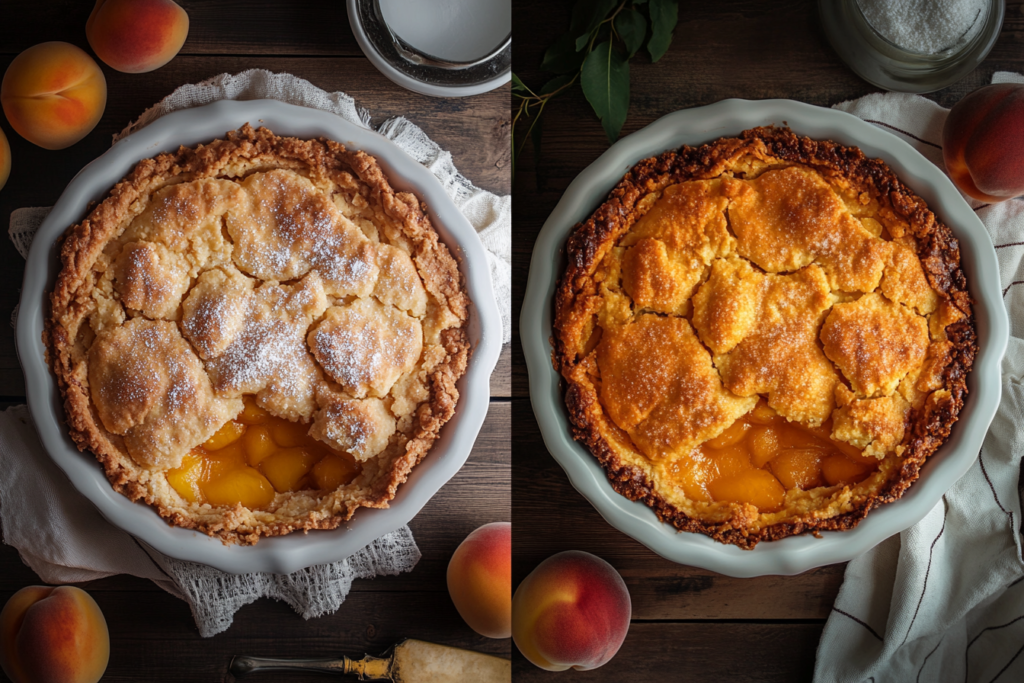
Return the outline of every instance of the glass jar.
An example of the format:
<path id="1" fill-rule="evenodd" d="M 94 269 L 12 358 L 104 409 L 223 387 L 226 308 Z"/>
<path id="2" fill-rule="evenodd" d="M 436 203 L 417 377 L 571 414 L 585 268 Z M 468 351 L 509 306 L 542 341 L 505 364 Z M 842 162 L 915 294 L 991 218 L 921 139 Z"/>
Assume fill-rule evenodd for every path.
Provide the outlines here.
<path id="1" fill-rule="evenodd" d="M 874 85 L 888 90 L 916 93 L 925 93 L 941 89 L 959 80 L 978 67 L 991 50 L 999 36 L 1005 12 L 1005 0 L 987 0 L 987 14 L 977 20 L 984 23 L 976 30 L 968 30 L 967 39 L 947 49 L 933 54 L 912 51 L 896 45 L 882 35 L 868 22 L 857 0 L 819 0 L 819 12 L 825 34 L 832 46 L 848 66 L 861 77 Z"/>

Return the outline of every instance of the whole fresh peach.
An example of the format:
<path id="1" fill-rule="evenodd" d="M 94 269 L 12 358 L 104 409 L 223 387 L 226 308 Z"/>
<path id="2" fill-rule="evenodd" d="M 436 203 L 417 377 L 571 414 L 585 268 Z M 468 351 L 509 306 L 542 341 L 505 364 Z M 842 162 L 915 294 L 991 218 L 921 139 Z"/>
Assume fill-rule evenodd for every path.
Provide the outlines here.
<path id="1" fill-rule="evenodd" d="M 1005 83 L 985 86 L 966 96 L 951 109 L 944 125 L 942 139 L 944 160 L 948 173 L 960 189 L 975 199 L 987 202 L 998 202 L 1024 194 L 1024 85 Z"/>
<path id="2" fill-rule="evenodd" d="M 142 73 L 154 70 L 169 62 L 181 49 L 187 37 L 189 25 L 188 14 L 172 0 L 97 0 L 86 25 L 86 34 L 90 45 L 101 60 L 116 70 L 127 73 Z"/>
<path id="3" fill-rule="evenodd" d="M 452 600 L 461 616 L 471 628 L 480 634 L 490 638 L 509 638 L 512 630 L 511 603 L 511 524 L 506 522 L 485 524 L 470 533 L 453 554 L 447 570 L 447 584 Z"/>
<path id="4" fill-rule="evenodd" d="M 552 671 L 562 671 L 571 667 L 580 670 L 594 669 L 608 662 L 618 651 L 628 631 L 631 615 L 631 600 L 627 589 L 619 573 L 603 559 L 582 551 L 566 551 L 550 557 L 535 568 L 517 588 L 512 605 L 513 639 L 522 654 L 538 667 Z"/>
<path id="5" fill-rule="evenodd" d="M 105 619 L 97 604 L 87 593 L 75 587 L 28 586 L 14 594 L 0 613 L 0 665 L 13 683 L 96 683 L 103 675 L 109 659 L 109 638 Z"/>
<path id="6" fill-rule="evenodd" d="M 12 163 L 11 150 L 5 134 L 0 129 L 0 190 L 4 187 L 9 177 Z"/>
<path id="7" fill-rule="evenodd" d="M 10 124 L 22 137 L 43 148 L 53 150 L 66 148 L 84 138 L 99 122 L 106 104 L 106 83 L 102 72 L 94 60 L 83 50 L 68 43 L 55 41 L 38 44 L 23 51 L 10 64 L 0 86 L 0 102 Z"/>

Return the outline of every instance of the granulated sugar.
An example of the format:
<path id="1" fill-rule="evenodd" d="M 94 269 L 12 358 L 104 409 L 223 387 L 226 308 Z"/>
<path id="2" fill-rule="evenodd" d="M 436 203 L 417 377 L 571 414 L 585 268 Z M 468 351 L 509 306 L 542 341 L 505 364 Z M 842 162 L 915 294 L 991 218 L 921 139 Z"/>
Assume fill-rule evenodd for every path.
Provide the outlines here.
<path id="1" fill-rule="evenodd" d="M 963 44 L 975 36 L 984 24 L 990 5 L 989 0 L 856 0 L 869 24 L 887 40 L 908 51 L 926 54 L 936 54 Z"/>

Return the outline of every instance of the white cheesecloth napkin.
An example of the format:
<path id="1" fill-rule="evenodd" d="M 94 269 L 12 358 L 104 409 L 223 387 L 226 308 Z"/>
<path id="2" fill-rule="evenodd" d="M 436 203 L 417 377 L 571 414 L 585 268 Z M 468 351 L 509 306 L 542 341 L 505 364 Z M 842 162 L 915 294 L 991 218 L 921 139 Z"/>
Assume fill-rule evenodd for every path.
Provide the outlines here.
<path id="1" fill-rule="evenodd" d="M 285 601 L 306 619 L 336 611 L 349 592 L 353 579 L 411 571 L 421 556 L 408 526 L 386 535 L 343 561 L 315 566 L 286 575 L 259 573 L 231 575 L 201 564 L 172 559 L 147 546 L 105 520 L 85 497 L 81 496 L 43 450 L 26 406 L 17 406 L 0 413 L 0 519 L 4 542 L 18 549 L 23 561 L 47 583 L 58 584 L 87 581 L 124 573 L 148 579 L 189 604 L 201 635 L 208 638 L 229 628 L 236 610 L 264 596 Z M 501 312 L 505 343 L 510 340 L 511 280 L 511 200 L 476 188 L 453 165 L 451 156 L 408 120 L 399 117 L 386 121 L 377 129 L 427 168 L 439 179 L 450 196 L 479 234 L 487 250 L 492 282 Z M 328 111 L 362 127 L 370 128 L 370 115 L 343 92 L 329 93 L 294 75 L 252 69 L 235 75 L 222 74 L 198 84 L 182 86 L 144 113 L 136 122 L 114 137 L 115 141 L 171 111 L 207 104 L 220 99 L 251 100 L 269 98 Z M 26 256 L 36 230 L 51 207 L 32 207 L 11 212 L 10 237 L 21 254 Z"/>
<path id="2" fill-rule="evenodd" d="M 1011 323 L 1011 336 L 1002 367 L 1002 401 L 976 462 L 921 522 L 851 561 L 818 647 L 814 680 L 823 683 L 952 681 L 956 682 L 1024 681 L 1024 562 L 1021 555 L 1021 457 L 1024 447 L 1024 201 L 1021 197 L 992 205 L 968 199 L 992 237 L 997 252 L 1005 303 Z M 948 110 L 923 97 L 898 93 L 874 94 L 835 106 L 898 135 L 942 169 L 941 132 Z M 1024 82 L 1021 75 L 997 71 L 992 82 Z"/>

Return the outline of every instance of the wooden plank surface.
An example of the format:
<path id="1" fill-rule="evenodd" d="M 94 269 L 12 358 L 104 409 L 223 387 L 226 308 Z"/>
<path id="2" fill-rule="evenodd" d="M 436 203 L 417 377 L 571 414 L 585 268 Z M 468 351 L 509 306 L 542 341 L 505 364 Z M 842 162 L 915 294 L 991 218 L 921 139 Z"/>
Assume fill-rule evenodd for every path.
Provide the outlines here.
<path id="1" fill-rule="evenodd" d="M 742 683 L 788 683 L 811 679 L 815 650 L 822 628 L 820 623 L 795 623 L 775 624 L 740 622 L 677 622 L 634 622 L 622 647 L 614 658 L 598 669 L 560 674 L 546 672 L 532 665 L 517 650 L 513 655 L 513 682 L 524 683 L 554 680 L 558 675 L 588 683 L 607 681 L 648 681 L 653 682 L 686 681 Z"/>
<path id="2" fill-rule="evenodd" d="M 289 0 L 285 2 L 254 2 L 250 0 L 175 0 L 189 15 L 190 24 L 188 36 L 180 55 L 249 55 L 254 54 L 284 56 L 363 56 L 348 23 L 346 3 L 317 0 Z M 0 26 L 0 51 L 15 53 L 40 42 L 58 40 L 79 44 L 85 42 L 85 24 L 95 3 L 90 0 L 64 0 L 45 2 L 30 0 L 4 0 L 5 21 Z M 16 20 L 28 17 L 28 21 Z"/>
<path id="3" fill-rule="evenodd" d="M 546 452 L 530 406 L 526 370 L 516 326 L 513 331 L 512 390 L 516 440 L 513 445 L 513 505 L 515 521 L 513 580 L 515 586 L 544 558 L 566 549 L 583 549 L 606 559 L 622 573 L 633 600 L 634 620 L 622 649 L 610 663 L 591 672 L 574 672 L 572 677 L 590 681 L 654 680 L 809 681 L 818 639 L 841 582 L 845 565 L 826 566 L 797 576 L 736 579 L 669 562 L 608 525 L 572 487 L 563 471 Z M 680 22 L 669 52 L 655 65 L 641 52 L 630 64 L 631 105 L 622 135 L 629 134 L 676 110 L 709 104 L 725 98 L 786 98 L 826 106 L 878 91 L 843 65 L 820 31 L 815 1 L 759 2 L 752 0 L 719 0 L 713 3 L 680 3 Z M 542 152 L 538 160 L 528 144 L 519 160 L 514 190 L 513 317 L 518 321 L 534 239 L 569 183 L 610 145 L 579 87 L 549 102 L 543 116 Z M 539 86 L 552 76 L 538 70 L 544 49 L 568 27 L 571 4 L 513 0 L 514 32 L 517 38 L 515 71 L 528 85 Z M 1024 71 L 1024 1 L 1010 0 L 1001 38 L 982 66 L 959 83 L 927 96 L 947 107 L 990 80 L 996 70 Z M 551 680 L 555 677 L 532 666 L 517 653 L 513 656 L 515 681 Z"/>
<path id="4" fill-rule="evenodd" d="M 348 599 L 336 613 L 305 622 L 285 604 L 263 599 L 241 609 L 229 631 L 208 640 L 199 637 L 187 605 L 144 580 L 119 575 L 84 585 L 105 612 L 112 639 L 111 662 L 104 681 L 233 681 L 226 668 L 232 654 L 248 653 L 294 657 L 378 654 L 402 637 L 415 637 L 510 656 L 511 641 L 482 638 L 469 629 L 455 611 L 446 588 L 445 571 L 452 552 L 471 530 L 490 521 L 511 521 L 511 348 L 505 345 L 492 379 L 490 409 L 468 463 L 427 505 L 410 524 L 424 557 L 410 574 L 355 581 Z M 181 53 L 167 65 L 150 74 L 121 74 L 101 64 L 108 84 L 108 105 L 97 128 L 78 144 L 61 151 L 43 151 L 20 138 L 1 115 L 0 124 L 12 145 L 13 167 L 9 182 L 0 193 L 0 222 L 6 225 L 13 208 L 53 205 L 70 178 L 110 147 L 112 136 L 179 85 L 254 68 L 293 73 L 326 90 L 346 92 L 369 111 L 375 126 L 392 117 L 405 115 L 452 155 L 457 168 L 479 187 L 501 194 L 510 192 L 509 85 L 479 96 L 459 99 L 430 98 L 401 89 L 377 71 L 361 53 L 348 25 L 345 3 L 307 0 L 284 3 L 264 0 L 180 1 L 190 16 L 190 35 Z M 0 73 L 22 49 L 46 40 L 66 40 L 89 51 L 83 28 L 93 3 L 74 0 L 5 0 L 0 11 Z M 24 401 L 24 384 L 14 347 L 13 329 L 6 322 L 18 300 L 24 262 L 7 239 L 0 244 L 0 408 Z M 40 582 L 10 546 L 0 544 L 0 604 L 21 587 Z M 322 680 L 299 674 L 286 680 Z"/>

